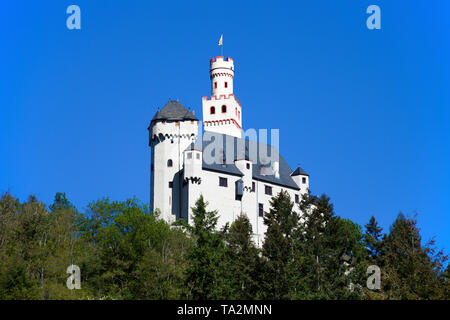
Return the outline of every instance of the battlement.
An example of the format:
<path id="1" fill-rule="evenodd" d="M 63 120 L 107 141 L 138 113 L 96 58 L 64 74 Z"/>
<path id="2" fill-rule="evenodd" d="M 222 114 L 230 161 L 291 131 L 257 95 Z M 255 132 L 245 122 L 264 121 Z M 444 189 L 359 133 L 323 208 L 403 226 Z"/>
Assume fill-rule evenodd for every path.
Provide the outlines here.
<path id="1" fill-rule="evenodd" d="M 228 94 L 228 96 L 224 94 L 220 95 L 212 95 L 209 99 L 207 96 L 203 96 L 202 99 L 202 101 L 222 100 L 223 99 L 234 99 L 238 104 L 238 105 L 242 107 L 241 104 L 234 94 Z"/>
<path id="2" fill-rule="evenodd" d="M 234 60 L 230 57 L 225 58 L 224 56 L 219 56 L 211 58 L 210 63 L 218 62 L 221 61 L 225 61 L 229 62 L 234 63 Z"/>

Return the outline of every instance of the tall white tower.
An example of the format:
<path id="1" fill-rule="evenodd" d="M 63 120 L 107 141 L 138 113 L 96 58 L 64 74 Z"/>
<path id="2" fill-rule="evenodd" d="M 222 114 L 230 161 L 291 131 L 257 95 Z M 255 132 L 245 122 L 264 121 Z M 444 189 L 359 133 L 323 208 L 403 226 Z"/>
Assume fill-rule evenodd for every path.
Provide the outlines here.
<path id="1" fill-rule="evenodd" d="M 211 98 L 205 97 L 202 98 L 203 110 L 203 120 L 204 130 L 214 132 L 225 134 L 241 138 L 242 136 L 242 113 L 241 104 L 233 94 L 234 62 L 232 58 L 226 58 L 219 56 L 211 59 L 210 64 L 211 94 Z"/>
<path id="2" fill-rule="evenodd" d="M 177 101 L 169 101 L 163 108 L 156 113 L 149 126 L 149 144 L 151 148 L 151 184 L 150 205 L 152 210 L 159 209 L 161 212 L 161 217 L 170 223 L 181 217 L 181 207 L 182 177 L 180 172 L 184 164 L 183 151 L 192 143 L 196 141 L 198 134 L 198 121 L 193 112 L 189 111 Z"/>

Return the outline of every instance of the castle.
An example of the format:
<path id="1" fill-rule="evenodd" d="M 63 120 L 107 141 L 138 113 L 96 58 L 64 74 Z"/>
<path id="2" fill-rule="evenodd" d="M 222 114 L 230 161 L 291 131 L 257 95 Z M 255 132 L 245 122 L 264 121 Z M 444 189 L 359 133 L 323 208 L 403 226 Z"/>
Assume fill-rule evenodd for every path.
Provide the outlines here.
<path id="1" fill-rule="evenodd" d="M 242 138 L 242 106 L 233 93 L 234 67 L 233 59 L 220 56 L 210 60 L 211 97 L 202 97 L 204 135 L 199 133 L 199 121 L 195 114 L 184 107 L 177 101 L 169 101 L 162 109 L 157 111 L 149 126 L 149 145 L 151 149 L 151 187 L 150 204 L 152 209 L 160 209 L 161 217 L 170 223 L 183 217 L 188 223 L 192 223 L 192 209 L 201 194 L 208 203 L 208 210 L 217 210 L 219 214 L 218 224 L 219 228 L 227 223 L 232 223 L 241 213 L 246 214 L 252 224 L 254 241 L 260 245 L 267 227 L 263 223 L 264 212 L 270 209 L 269 200 L 282 190 L 287 191 L 294 202 L 299 203 L 303 194 L 308 192 L 309 184 L 309 176 L 300 166 L 293 170 L 274 147 L 263 143 Z M 298 206 L 294 205 L 293 211 L 299 212 Z"/>

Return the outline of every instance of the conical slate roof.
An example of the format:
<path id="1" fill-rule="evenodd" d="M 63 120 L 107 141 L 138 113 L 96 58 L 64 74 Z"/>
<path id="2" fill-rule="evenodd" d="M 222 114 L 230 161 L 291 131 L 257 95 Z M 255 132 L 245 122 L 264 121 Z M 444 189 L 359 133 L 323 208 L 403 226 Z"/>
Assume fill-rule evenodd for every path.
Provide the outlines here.
<path id="1" fill-rule="evenodd" d="M 291 176 L 304 175 L 309 176 L 309 174 L 304 171 L 299 165 L 296 170 L 291 174 Z"/>
<path id="2" fill-rule="evenodd" d="M 176 101 L 169 101 L 161 110 L 157 111 L 155 115 L 152 120 L 152 122 L 159 121 L 177 121 L 190 120 L 194 120 L 198 121 L 194 114 L 183 106 L 180 102 Z"/>

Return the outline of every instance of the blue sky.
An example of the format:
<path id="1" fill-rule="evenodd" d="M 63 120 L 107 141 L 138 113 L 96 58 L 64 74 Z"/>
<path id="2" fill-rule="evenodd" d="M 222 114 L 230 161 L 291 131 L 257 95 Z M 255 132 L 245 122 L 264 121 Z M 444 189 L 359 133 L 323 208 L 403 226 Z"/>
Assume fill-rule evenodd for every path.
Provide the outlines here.
<path id="1" fill-rule="evenodd" d="M 147 127 L 158 106 L 163 106 L 170 97 L 201 114 L 201 97 L 210 94 L 208 70 L 210 58 L 221 53 L 217 44 L 220 34 L 224 33 L 224 54 L 235 59 L 235 93 L 242 104 L 244 128 L 280 128 L 280 152 L 293 168 L 299 163 L 311 176 L 311 191 L 316 194 L 327 193 L 334 203 L 337 214 L 363 225 L 374 214 L 386 231 L 400 210 L 409 215 L 417 211 L 424 241 L 435 235 L 438 244 L 450 252 L 450 132 L 449 128 L 450 22 L 450 3 L 446 1 L 296 1 L 290 2 L 204 1 L 162 2 L 142 1 L 30 1 L 19 0 L 0 3 L 0 191 L 9 190 L 23 201 L 31 193 L 49 205 L 57 191 L 66 192 L 70 200 L 81 210 L 91 201 L 106 196 L 120 200 L 135 195 L 145 202 L 149 201 L 150 152 Z M 82 30 L 71 31 L 66 28 L 66 9 L 72 3 L 81 7 Z M 381 7 L 382 30 L 367 30 L 365 9 L 373 3 Z"/>

